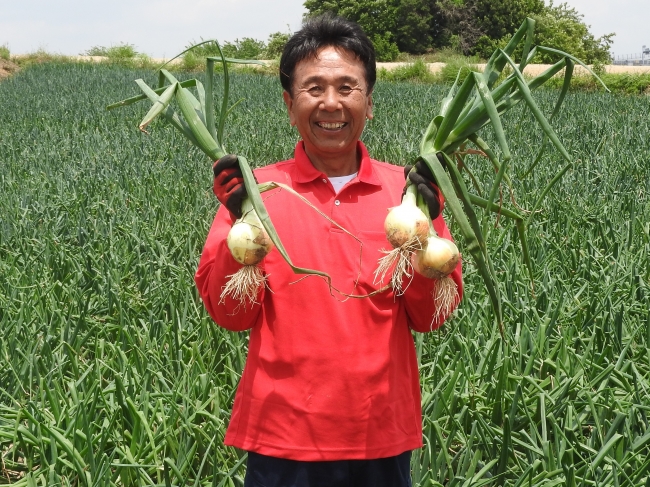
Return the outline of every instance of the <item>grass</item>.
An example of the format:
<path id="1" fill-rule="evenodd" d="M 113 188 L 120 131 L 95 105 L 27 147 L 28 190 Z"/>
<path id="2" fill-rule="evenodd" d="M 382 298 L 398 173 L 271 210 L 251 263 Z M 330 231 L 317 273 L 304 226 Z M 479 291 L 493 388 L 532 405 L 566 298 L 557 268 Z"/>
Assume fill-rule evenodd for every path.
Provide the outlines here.
<path id="1" fill-rule="evenodd" d="M 103 106 L 137 92 L 133 78 L 155 83 L 153 72 L 118 65 L 55 63 L 34 64 L 0 84 L 0 152 L 4 157 L 0 182 L 0 277 L 0 482 L 24 485 L 243 485 L 244 453 L 221 445 L 239 375 L 245 363 L 247 335 L 227 332 L 213 324 L 199 301 L 191 279 L 216 206 L 211 190 L 210 163 L 171 128 L 155 122 L 149 138 L 135 129 L 144 114 L 142 105 L 106 113 Z M 466 295 L 455 317 L 438 333 L 416 336 L 423 393 L 425 447 L 413 455 L 414 486 L 525 485 L 642 486 L 650 482 L 650 315 L 647 304 L 650 293 L 650 145 L 647 97 L 571 92 L 553 125 L 577 163 L 545 201 L 530 233 L 530 250 L 535 268 L 535 292 L 530 289 L 513 227 L 493 219 L 489 243 L 504 300 L 507 340 L 502 343 L 490 313 L 487 294 L 472 264 L 464 263 Z M 261 165 L 290 156 L 297 136 L 286 118 L 278 81 L 267 76 L 234 72 L 232 100 L 245 99 L 233 112 L 226 134 L 227 148 Z M 362 136 L 374 158 L 403 164 L 414 160 L 421 134 L 448 88 L 441 85 L 378 81 L 374 95 L 375 115 Z M 516 108 L 503 120 L 513 154 L 514 195 L 519 205 L 528 209 L 562 161 L 549 149 L 532 176 L 524 176 L 543 139 L 531 116 Z M 485 192 L 493 175 L 481 157 L 468 155 L 466 163 L 481 183 L 472 192 Z M 535 98 L 547 114 L 552 110 L 556 90 L 536 91 Z M 497 148 L 490 131 L 482 135 Z"/>
<path id="2" fill-rule="evenodd" d="M 619 93 L 642 95 L 650 95 L 650 73 L 609 74 L 605 73 L 600 76 L 612 92 Z M 597 91 L 602 89 L 598 82 L 594 78 L 586 76 L 577 76 L 572 81 L 572 89 L 583 91 Z M 560 88 L 562 84 L 561 79 L 555 79 L 551 81 L 550 86 Z"/>

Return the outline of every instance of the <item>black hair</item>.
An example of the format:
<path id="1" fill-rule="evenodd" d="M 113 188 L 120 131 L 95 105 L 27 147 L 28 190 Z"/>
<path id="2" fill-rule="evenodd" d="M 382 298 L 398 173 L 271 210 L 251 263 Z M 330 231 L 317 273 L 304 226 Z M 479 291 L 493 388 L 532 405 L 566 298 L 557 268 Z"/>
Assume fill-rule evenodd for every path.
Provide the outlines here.
<path id="1" fill-rule="evenodd" d="M 358 24 L 349 20 L 329 14 L 309 18 L 303 23 L 302 28 L 289 39 L 284 48 L 280 61 L 280 79 L 282 86 L 287 92 L 291 93 L 294 72 L 296 65 L 301 61 L 316 56 L 321 48 L 332 46 L 350 51 L 361 61 L 365 68 L 365 77 L 368 88 L 368 93 L 372 92 L 376 79 L 375 49 L 372 43 Z"/>

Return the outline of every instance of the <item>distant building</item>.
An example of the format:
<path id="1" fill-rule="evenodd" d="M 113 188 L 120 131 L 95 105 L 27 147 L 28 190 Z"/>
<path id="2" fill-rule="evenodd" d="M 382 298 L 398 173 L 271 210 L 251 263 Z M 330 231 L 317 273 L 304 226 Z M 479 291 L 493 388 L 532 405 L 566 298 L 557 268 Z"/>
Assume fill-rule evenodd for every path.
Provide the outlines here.
<path id="1" fill-rule="evenodd" d="M 650 48 L 644 45 L 641 52 L 642 53 L 625 55 L 613 56 L 612 64 L 617 65 L 631 65 L 633 66 L 650 65 Z"/>

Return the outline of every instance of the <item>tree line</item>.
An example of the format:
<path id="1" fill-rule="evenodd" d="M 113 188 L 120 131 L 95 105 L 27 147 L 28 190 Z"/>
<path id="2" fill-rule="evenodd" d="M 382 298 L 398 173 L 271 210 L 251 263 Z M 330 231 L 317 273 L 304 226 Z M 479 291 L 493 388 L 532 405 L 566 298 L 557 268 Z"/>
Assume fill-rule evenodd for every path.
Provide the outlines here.
<path id="1" fill-rule="evenodd" d="M 446 49 L 454 53 L 486 59 L 499 47 L 504 47 L 527 16 L 536 20 L 535 43 L 567 52 L 590 64 L 609 62 L 613 33 L 596 38 L 583 21 L 583 15 L 566 3 L 547 4 L 542 0 L 305 0 L 306 17 L 330 13 L 356 21 L 373 41 L 379 61 L 395 61 L 400 54 L 422 55 Z M 250 38 L 237 39 L 233 42 L 223 42 L 222 47 L 225 56 L 249 59 L 278 59 L 291 33 L 276 32 L 270 35 L 266 42 Z M 214 45 L 204 45 L 193 50 L 192 56 L 217 55 Z M 536 62 L 548 63 L 556 61 L 551 54 L 539 53 Z"/>
<path id="2" fill-rule="evenodd" d="M 304 5 L 308 11 L 307 16 L 319 15 L 329 12 L 358 22 L 373 41 L 379 61 L 393 61 L 402 53 L 420 55 L 446 48 L 468 55 L 487 59 L 496 48 L 505 46 L 509 39 L 527 16 L 536 20 L 536 43 L 568 52 L 589 63 L 609 63 L 613 33 L 597 38 L 590 32 L 580 13 L 566 3 L 557 5 L 545 4 L 544 0 L 314 0 L 305 0 Z M 553 61 L 548 54 L 539 58 L 541 63 Z"/>

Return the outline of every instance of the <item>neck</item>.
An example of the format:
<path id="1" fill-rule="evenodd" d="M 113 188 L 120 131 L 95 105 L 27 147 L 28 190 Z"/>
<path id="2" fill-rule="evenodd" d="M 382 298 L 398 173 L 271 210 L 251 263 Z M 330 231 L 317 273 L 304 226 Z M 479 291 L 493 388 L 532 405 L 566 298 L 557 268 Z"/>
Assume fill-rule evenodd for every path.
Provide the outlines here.
<path id="1" fill-rule="evenodd" d="M 335 177 L 351 175 L 359 171 L 360 163 L 360 156 L 355 149 L 352 153 L 345 154 L 332 157 L 324 157 L 317 154 L 313 154 L 305 147 L 305 152 L 314 167 L 329 177 Z"/>

